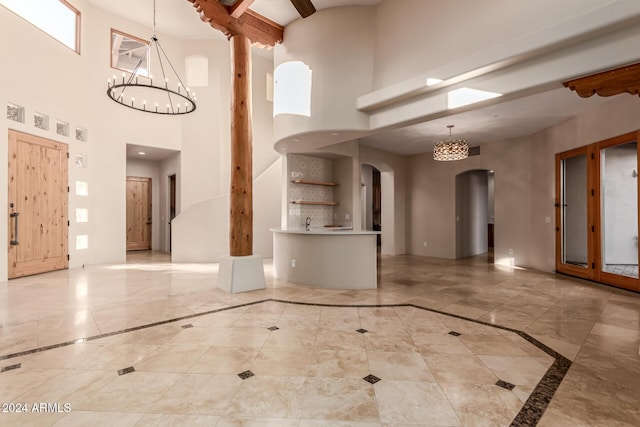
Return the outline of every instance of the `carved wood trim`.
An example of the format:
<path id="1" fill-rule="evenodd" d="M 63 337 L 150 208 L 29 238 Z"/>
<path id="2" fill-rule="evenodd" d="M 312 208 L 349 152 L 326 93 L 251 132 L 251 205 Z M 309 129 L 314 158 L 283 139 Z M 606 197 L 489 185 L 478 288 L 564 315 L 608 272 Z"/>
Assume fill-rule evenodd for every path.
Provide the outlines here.
<path id="1" fill-rule="evenodd" d="M 607 97 L 623 93 L 628 93 L 632 95 L 640 95 L 640 63 L 630 65 L 564 82 L 563 85 L 576 92 L 580 97 L 587 98 L 597 93 L 600 96 Z"/>
<path id="2" fill-rule="evenodd" d="M 255 12 L 250 9 L 246 9 L 237 19 L 230 14 L 229 9 L 215 0 L 189 0 L 200 14 L 201 20 L 208 23 L 214 28 L 222 32 L 228 38 L 238 35 L 247 37 L 252 43 L 265 48 L 271 48 L 277 43 L 282 42 L 284 29 L 282 26 Z"/>

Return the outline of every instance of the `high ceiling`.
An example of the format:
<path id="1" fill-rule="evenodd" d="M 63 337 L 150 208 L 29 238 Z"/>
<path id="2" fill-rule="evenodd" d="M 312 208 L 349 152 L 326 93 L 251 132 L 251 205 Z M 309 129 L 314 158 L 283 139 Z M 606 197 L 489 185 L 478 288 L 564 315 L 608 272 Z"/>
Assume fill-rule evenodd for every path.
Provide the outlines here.
<path id="1" fill-rule="evenodd" d="M 578 98 L 575 94 L 558 84 L 558 89 L 511 101 L 503 102 L 461 113 L 398 129 L 388 130 L 361 138 L 362 143 L 375 148 L 406 155 L 412 155 L 431 151 L 434 143 L 448 136 L 447 124 L 454 124 L 454 137 L 467 139 L 471 146 L 525 136 L 559 123 L 587 108 L 608 101 L 609 98 L 594 97 L 587 99 Z M 198 14 L 188 0 L 156 0 L 156 27 L 158 32 L 183 40 L 224 39 L 223 35 L 200 20 Z M 95 7 L 126 18 L 145 26 L 151 27 L 153 22 L 153 0 L 87 0 Z M 251 6 L 252 10 L 284 26 L 300 18 L 290 0 L 255 0 Z M 378 4 L 382 0 L 312 0 L 317 10 L 331 7 L 353 5 L 370 6 Z M 147 158 L 161 157 L 173 153 L 153 152 Z M 131 155 L 135 156 L 141 147 L 130 147 Z"/>

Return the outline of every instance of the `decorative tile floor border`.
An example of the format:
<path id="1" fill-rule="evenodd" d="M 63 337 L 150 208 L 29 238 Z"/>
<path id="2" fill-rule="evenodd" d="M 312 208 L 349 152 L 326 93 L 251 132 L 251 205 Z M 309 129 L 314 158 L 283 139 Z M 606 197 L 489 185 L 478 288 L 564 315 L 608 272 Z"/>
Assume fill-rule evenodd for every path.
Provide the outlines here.
<path id="1" fill-rule="evenodd" d="M 515 329 L 433 309 L 411 304 L 370 304 L 366 305 L 350 304 L 329 304 L 289 301 L 269 298 L 252 302 L 202 312 L 129 328 L 121 330 L 37 348 L 0 356 L 0 361 L 28 355 L 63 347 L 136 331 L 235 309 L 270 302 L 308 306 L 348 308 L 382 308 L 411 307 L 511 332 L 516 334 L 556 360 L 538 383 L 521 409 L 510 425 L 512 427 L 528 426 L 533 427 L 537 425 L 562 381 L 572 364 L 570 360 L 526 333 Z M 0 372 L 16 369 L 19 365 L 0 367 Z"/>

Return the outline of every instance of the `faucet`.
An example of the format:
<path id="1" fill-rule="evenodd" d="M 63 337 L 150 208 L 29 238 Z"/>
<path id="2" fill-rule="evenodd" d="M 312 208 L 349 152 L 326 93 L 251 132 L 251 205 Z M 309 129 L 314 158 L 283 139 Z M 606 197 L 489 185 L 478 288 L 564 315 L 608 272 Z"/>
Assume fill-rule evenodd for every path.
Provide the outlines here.
<path id="1" fill-rule="evenodd" d="M 311 218 L 310 217 L 306 217 L 305 223 L 305 227 L 306 231 L 309 231 L 311 222 Z"/>

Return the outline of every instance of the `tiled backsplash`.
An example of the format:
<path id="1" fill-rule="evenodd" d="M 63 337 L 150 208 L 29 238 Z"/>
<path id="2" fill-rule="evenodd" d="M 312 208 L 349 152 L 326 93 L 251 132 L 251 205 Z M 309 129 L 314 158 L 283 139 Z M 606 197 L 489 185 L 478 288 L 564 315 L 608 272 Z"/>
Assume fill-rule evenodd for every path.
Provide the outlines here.
<path id="1" fill-rule="evenodd" d="M 306 218 L 311 217 L 311 226 L 321 226 L 333 223 L 333 206 L 294 204 L 290 202 L 296 200 L 315 201 L 334 201 L 333 187 L 327 186 L 303 184 L 297 184 L 290 181 L 300 179 L 325 182 L 331 182 L 333 178 L 332 165 L 331 160 L 309 156 L 289 154 L 288 159 L 288 205 L 287 228 L 293 229 L 304 228 Z"/>

